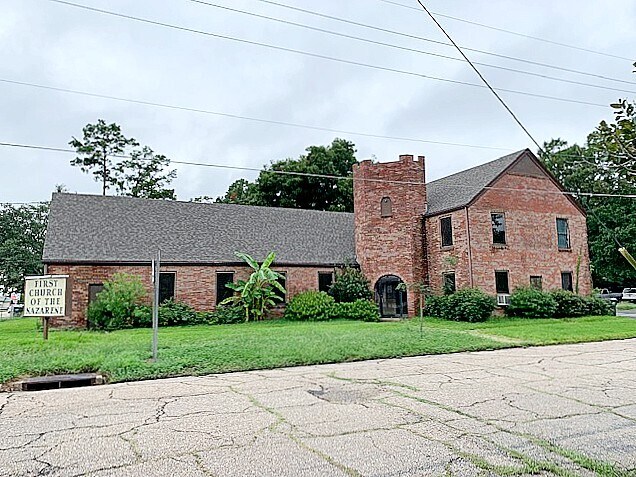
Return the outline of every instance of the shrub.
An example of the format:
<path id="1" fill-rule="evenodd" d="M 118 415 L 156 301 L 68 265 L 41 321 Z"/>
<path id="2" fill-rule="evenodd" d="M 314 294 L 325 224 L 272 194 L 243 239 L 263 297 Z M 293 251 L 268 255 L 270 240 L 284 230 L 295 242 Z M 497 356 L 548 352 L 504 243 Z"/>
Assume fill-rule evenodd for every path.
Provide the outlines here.
<path id="1" fill-rule="evenodd" d="M 142 304 L 146 297 L 146 292 L 139 276 L 120 273 L 114 275 L 111 280 L 104 283 L 104 288 L 97 296 L 95 301 L 88 306 L 87 317 L 91 329 L 112 330 L 135 327 L 135 309 Z"/>
<path id="2" fill-rule="evenodd" d="M 245 312 L 243 306 L 226 306 L 222 305 L 217 307 L 214 311 L 202 312 L 197 313 L 199 322 L 212 325 L 231 324 L 240 323 L 245 321 Z"/>
<path id="3" fill-rule="evenodd" d="M 438 317 L 442 317 L 446 302 L 449 295 L 430 295 L 425 297 L 424 310 L 425 315 L 429 316 Z"/>
<path id="4" fill-rule="evenodd" d="M 587 310 L 586 314 L 594 316 L 602 316 L 613 315 L 615 314 L 614 305 L 610 301 L 606 300 L 596 297 L 584 297 L 584 302 L 585 300 Z"/>
<path id="5" fill-rule="evenodd" d="M 556 303 L 556 310 L 553 316 L 561 318 L 566 317 L 578 317 L 588 314 L 588 306 L 585 297 L 577 295 L 572 292 L 564 290 L 554 290 L 549 293 L 554 299 Z"/>
<path id="6" fill-rule="evenodd" d="M 450 295 L 446 295 L 440 302 L 441 314 L 442 318 L 455 321 L 466 321 L 471 322 L 484 321 L 490 317 L 496 306 L 495 299 L 479 289 L 466 288 L 468 289 L 461 289 Z"/>
<path id="7" fill-rule="evenodd" d="M 168 300 L 161 304 L 158 311 L 159 326 L 163 327 L 168 326 L 193 325 L 201 323 L 197 314 L 191 306 L 184 303 Z"/>
<path id="8" fill-rule="evenodd" d="M 348 267 L 341 272 L 337 273 L 334 281 L 329 290 L 329 294 L 334 298 L 336 302 L 354 302 L 360 299 L 371 300 L 373 295 L 370 289 L 370 282 L 360 270 Z"/>
<path id="9" fill-rule="evenodd" d="M 378 307 L 376 303 L 370 300 L 364 299 L 359 299 L 352 302 L 337 302 L 332 305 L 331 316 L 335 319 L 339 318 L 341 319 L 358 320 L 370 322 L 380 321 L 380 315 Z"/>
<path id="10" fill-rule="evenodd" d="M 332 307 L 334 304 L 334 299 L 325 292 L 307 291 L 295 295 L 289 302 L 286 307 L 284 314 L 284 318 L 296 321 L 322 321 L 331 319 L 332 315 Z"/>
<path id="11" fill-rule="evenodd" d="M 554 317 L 558 306 L 557 302 L 552 294 L 530 287 L 528 288 L 518 288 L 510 295 L 510 304 L 505 308 L 506 315 L 527 318 L 539 318 Z"/>

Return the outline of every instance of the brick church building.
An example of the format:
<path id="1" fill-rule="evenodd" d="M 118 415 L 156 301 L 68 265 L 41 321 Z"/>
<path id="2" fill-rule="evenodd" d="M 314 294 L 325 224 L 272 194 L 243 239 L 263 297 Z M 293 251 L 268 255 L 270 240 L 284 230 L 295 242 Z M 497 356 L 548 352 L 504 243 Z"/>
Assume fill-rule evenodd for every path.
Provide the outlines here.
<path id="1" fill-rule="evenodd" d="M 358 265 L 370 281 L 383 316 L 405 316 L 416 314 L 416 294 L 396 290 L 398 283 L 426 283 L 435 290 L 450 292 L 458 288 L 477 287 L 494 296 L 505 307 L 509 293 L 517 287 L 562 288 L 588 294 L 592 292 L 585 213 L 573 198 L 561 193 L 563 189 L 528 149 L 426 184 L 424 157 L 401 156 L 397 162 L 377 163 L 367 160 L 354 166 L 354 213 L 344 213 L 220 204 L 213 204 L 74 194 L 53 194 L 43 256 L 47 274 L 68 274 L 72 296 L 69 316 L 51 320 L 53 326 L 86 326 L 86 308 L 115 272 L 138 274 L 147 288 L 151 288 L 151 259 L 161 250 L 160 298 L 172 298 L 189 304 L 198 310 L 211 310 L 230 292 L 224 284 L 248 276 L 250 270 L 235 258 L 234 251 L 246 252 L 261 260 L 271 250 L 278 255 L 273 268 L 286 276 L 287 299 L 303 290 L 327 290 L 340 266 Z"/>

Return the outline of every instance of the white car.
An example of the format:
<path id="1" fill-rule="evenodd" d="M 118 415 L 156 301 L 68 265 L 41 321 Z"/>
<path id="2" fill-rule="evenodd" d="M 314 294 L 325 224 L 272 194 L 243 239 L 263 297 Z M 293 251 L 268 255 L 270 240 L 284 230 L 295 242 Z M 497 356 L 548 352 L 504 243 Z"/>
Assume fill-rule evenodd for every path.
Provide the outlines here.
<path id="1" fill-rule="evenodd" d="M 634 302 L 636 302 L 636 288 L 624 288 L 623 291 L 622 296 L 622 300 Z"/>

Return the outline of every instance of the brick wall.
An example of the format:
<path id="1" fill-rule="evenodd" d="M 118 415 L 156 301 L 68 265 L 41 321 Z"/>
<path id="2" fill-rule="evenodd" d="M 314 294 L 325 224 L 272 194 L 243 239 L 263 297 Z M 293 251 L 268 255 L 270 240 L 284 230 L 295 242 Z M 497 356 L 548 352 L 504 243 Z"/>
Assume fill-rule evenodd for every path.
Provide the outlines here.
<path id="1" fill-rule="evenodd" d="M 436 293 L 440 293 L 443 285 L 443 274 L 447 272 L 455 272 L 456 288 L 462 288 L 471 287 L 471 283 L 469 271 L 469 252 L 466 222 L 466 209 L 461 209 L 450 213 L 426 218 L 426 239 L 428 250 L 427 254 L 428 260 L 428 280 L 431 287 Z M 442 247 L 440 218 L 451 217 L 453 246 Z"/>
<path id="2" fill-rule="evenodd" d="M 148 303 L 150 303 L 152 286 L 151 281 L 151 267 L 143 265 L 72 265 L 48 264 L 47 273 L 54 274 L 67 274 L 70 278 L 71 301 L 70 316 L 50 319 L 51 327 L 85 327 L 89 285 L 103 283 L 112 278 L 115 273 L 127 273 L 140 276 L 148 292 Z M 176 273 L 175 288 L 175 300 L 189 304 L 198 311 L 208 311 L 214 309 L 216 302 L 216 272 L 235 272 L 234 280 L 246 279 L 252 270 L 244 266 L 173 266 L 167 265 L 161 267 L 161 272 L 172 272 Z M 320 267 L 279 266 L 273 269 L 287 274 L 286 286 L 288 299 L 301 291 L 318 289 L 318 272 L 334 272 L 333 268 Z"/>
<path id="3" fill-rule="evenodd" d="M 506 173 L 477 199 L 468 209 L 461 209 L 448 214 L 425 218 L 428 248 L 429 278 L 431 286 L 438 291 L 442 288 L 442 272 L 455 271 L 457 288 L 472 286 L 480 288 L 490 294 L 495 294 L 495 270 L 508 270 L 510 292 L 520 286 L 529 286 L 531 275 L 541 276 L 544 290 L 561 288 L 561 272 L 571 272 L 576 282 L 577 257 L 581 257 L 579 281 L 579 293 L 591 294 L 592 288 L 585 216 L 568 198 L 561 194 L 555 194 L 560 190 L 549 178 L 526 164 L 516 172 Z M 494 245 L 492 238 L 491 215 L 494 211 L 504 213 L 506 225 L 506 246 Z M 566 251 L 560 251 L 557 244 L 556 218 L 568 218 L 571 247 Z M 451 215 L 453 227 L 453 247 L 441 248 L 439 219 Z M 468 227 L 470 231 L 470 254 L 469 247 Z"/>
<path id="4" fill-rule="evenodd" d="M 494 270 L 508 270 L 511 291 L 520 286 L 529 286 L 530 275 L 542 276 L 544 290 L 561 288 L 561 272 L 571 272 L 575 281 L 578 256 L 580 256 L 579 294 L 588 294 L 592 292 L 592 286 L 587 237 L 586 219 L 582 212 L 564 195 L 553 193 L 560 191 L 549 178 L 523 176 L 511 173 L 502 176 L 492 187 L 514 190 L 487 190 L 469 209 L 473 277 L 475 285 L 491 293 L 495 292 Z M 506 224 L 506 246 L 492 245 L 491 212 L 504 212 Z M 558 249 L 556 218 L 568 218 L 571 248 L 565 252 Z M 546 192 L 538 194 L 537 190 Z"/>
<path id="5" fill-rule="evenodd" d="M 370 161 L 363 161 L 354 167 L 354 179 L 379 179 L 387 181 L 415 182 L 420 184 L 398 184 L 358 180 L 354 183 L 355 239 L 357 260 L 373 287 L 383 275 L 396 275 L 407 283 L 423 281 L 424 275 L 424 257 L 422 227 L 422 216 L 425 209 L 426 195 L 424 167 L 424 156 L 414 159 L 412 155 L 404 155 L 396 162 L 375 164 Z M 381 202 L 386 196 L 391 200 L 392 214 L 388 217 L 382 217 Z M 409 314 L 413 314 L 416 304 L 413 293 L 408 293 L 407 297 Z"/>

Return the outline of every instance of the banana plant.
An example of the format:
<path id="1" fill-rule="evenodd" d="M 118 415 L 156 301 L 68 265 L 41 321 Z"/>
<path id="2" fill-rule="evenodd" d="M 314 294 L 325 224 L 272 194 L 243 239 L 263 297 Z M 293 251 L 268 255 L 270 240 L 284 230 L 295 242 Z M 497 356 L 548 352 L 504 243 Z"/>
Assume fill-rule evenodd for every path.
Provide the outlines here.
<path id="1" fill-rule="evenodd" d="M 246 321 L 253 320 L 262 320 L 266 311 L 269 307 L 275 306 L 277 301 L 282 301 L 281 293 L 284 297 L 285 289 L 278 281 L 286 279 L 283 275 L 275 271 L 270 268 L 275 258 L 275 253 L 271 251 L 260 266 L 254 258 L 245 253 L 239 252 L 235 252 L 236 256 L 247 263 L 253 270 L 248 280 L 238 280 L 237 283 L 230 283 L 225 286 L 235 291 L 234 295 L 222 301 L 220 305 L 230 304 L 239 305 L 244 308 Z"/>

